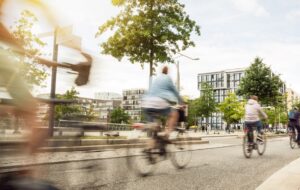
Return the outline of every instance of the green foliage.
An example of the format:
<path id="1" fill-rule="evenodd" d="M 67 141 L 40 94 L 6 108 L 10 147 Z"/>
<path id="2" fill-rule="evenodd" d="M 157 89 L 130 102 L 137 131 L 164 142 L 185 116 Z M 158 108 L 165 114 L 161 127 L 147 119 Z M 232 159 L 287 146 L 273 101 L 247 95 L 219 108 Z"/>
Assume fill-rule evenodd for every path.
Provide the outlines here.
<path id="1" fill-rule="evenodd" d="M 215 112 L 216 110 L 217 104 L 214 98 L 214 93 L 212 87 L 207 83 L 202 83 L 201 86 L 201 94 L 200 98 L 195 99 L 194 103 L 196 115 L 198 116 L 207 118 L 211 116 L 211 114 Z"/>
<path id="2" fill-rule="evenodd" d="M 68 104 L 70 105 L 56 105 L 55 108 L 55 120 L 57 121 L 64 118 L 68 118 L 69 120 L 70 116 L 72 118 L 76 115 L 81 115 L 82 111 L 83 111 L 81 107 L 78 105 L 72 104 Z M 56 95 L 57 100 L 58 99 L 71 100 L 75 100 L 78 98 L 79 92 L 76 91 L 74 87 L 70 88 L 72 89 L 66 91 L 65 94 L 61 95 Z"/>
<path id="3" fill-rule="evenodd" d="M 274 127 L 274 125 L 279 123 L 286 124 L 288 123 L 288 119 L 287 112 L 279 108 L 276 108 L 272 107 L 272 109 L 265 109 L 265 111 L 268 116 L 268 123 L 273 125 Z"/>
<path id="4" fill-rule="evenodd" d="M 278 104 L 278 97 L 282 96 L 281 92 L 280 94 L 280 89 L 283 85 L 283 83 L 280 79 L 278 75 L 273 74 L 270 68 L 264 64 L 262 59 L 258 57 L 257 57 L 251 65 L 245 72 L 245 77 L 242 78 L 237 94 L 245 97 L 246 98 L 250 96 L 250 95 L 254 95 L 258 96 L 260 100 L 264 105 L 268 105 L 275 106 Z"/>
<path id="5" fill-rule="evenodd" d="M 121 108 L 120 107 L 115 109 L 111 112 L 110 117 L 110 122 L 113 123 L 129 123 L 130 118 L 128 114 Z"/>
<path id="6" fill-rule="evenodd" d="M 191 20 L 184 10 L 184 5 L 178 2 L 178 0 L 112 0 L 113 4 L 122 8 L 119 14 L 115 17 L 107 21 L 106 23 L 99 27 L 96 37 L 100 36 L 108 30 L 114 31 L 114 33 L 106 42 L 102 43 L 103 53 L 111 55 L 119 60 L 127 56 L 132 63 L 140 63 L 143 68 L 145 63 L 150 63 L 150 75 L 152 76 L 154 70 L 158 63 L 174 62 L 173 57 L 176 53 L 195 45 L 191 39 L 191 33 L 195 31 L 200 36 L 200 28 L 196 25 L 195 21 Z"/>
<path id="7" fill-rule="evenodd" d="M 237 123 L 243 118 L 245 110 L 244 109 L 244 102 L 240 102 L 238 99 L 238 98 L 234 93 L 230 93 L 225 99 L 222 103 L 220 103 L 218 107 L 219 109 L 223 114 L 223 118 L 229 126 L 231 124 Z"/>
<path id="8" fill-rule="evenodd" d="M 188 119 L 188 125 L 197 125 L 198 117 L 202 117 L 207 118 L 211 116 L 211 114 L 215 112 L 217 107 L 217 104 L 214 98 L 214 93 L 212 87 L 207 83 L 202 83 L 201 92 L 201 96 L 198 98 L 193 100 L 189 100 L 188 105 L 188 116 L 187 121 Z"/>
<path id="9" fill-rule="evenodd" d="M 126 0 L 112 0 L 112 4 L 115 6 L 120 6 L 124 4 Z"/>
<path id="10" fill-rule="evenodd" d="M 196 100 L 189 100 L 188 103 L 188 114 L 187 118 L 188 126 L 197 125 L 197 118 L 199 115 L 197 114 L 196 107 L 196 103 L 195 105 Z"/>
<path id="11" fill-rule="evenodd" d="M 32 33 L 33 25 L 38 21 L 34 14 L 27 10 L 21 12 L 21 17 L 17 20 L 12 28 L 12 33 L 14 36 L 23 47 L 27 53 L 33 56 L 40 56 L 41 54 L 40 49 L 46 44 L 40 40 L 36 35 Z M 17 56 L 16 58 L 20 64 L 19 66 L 21 75 L 22 77 L 23 75 L 30 88 L 34 86 L 42 86 L 43 83 L 47 76 L 47 74 L 44 67 L 38 64 L 37 61 L 27 56 Z"/>
<path id="12" fill-rule="evenodd" d="M 297 107 L 299 111 L 300 109 L 300 101 L 299 100 L 295 102 L 292 106 L 293 107 Z"/>

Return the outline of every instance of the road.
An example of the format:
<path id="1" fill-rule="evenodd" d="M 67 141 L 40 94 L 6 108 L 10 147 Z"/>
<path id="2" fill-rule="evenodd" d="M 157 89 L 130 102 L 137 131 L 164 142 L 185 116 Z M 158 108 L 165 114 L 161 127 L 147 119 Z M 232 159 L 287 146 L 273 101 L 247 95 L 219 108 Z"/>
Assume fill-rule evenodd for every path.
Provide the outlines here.
<path id="1" fill-rule="evenodd" d="M 39 176 L 53 182 L 62 189 L 102 189 L 145 190 L 198 190 L 213 189 L 232 190 L 236 189 L 253 190 L 277 170 L 299 157 L 300 149 L 297 148 L 293 150 L 289 148 L 287 137 L 270 139 L 268 142 L 267 151 L 263 156 L 259 156 L 255 151 L 251 159 L 244 158 L 241 146 L 241 139 L 236 137 L 220 137 L 216 138 L 209 138 L 211 144 L 207 145 L 199 145 L 194 147 L 193 157 L 187 168 L 180 170 L 176 170 L 169 160 L 159 163 L 153 175 L 146 177 L 139 177 L 129 171 L 126 165 L 126 160 L 123 156 L 124 150 L 117 150 L 115 158 L 101 157 L 105 159 L 54 164 L 43 166 L 39 166 L 39 170 L 44 172 Z M 87 159 L 93 154 L 104 154 L 101 152 L 76 152 Z"/>

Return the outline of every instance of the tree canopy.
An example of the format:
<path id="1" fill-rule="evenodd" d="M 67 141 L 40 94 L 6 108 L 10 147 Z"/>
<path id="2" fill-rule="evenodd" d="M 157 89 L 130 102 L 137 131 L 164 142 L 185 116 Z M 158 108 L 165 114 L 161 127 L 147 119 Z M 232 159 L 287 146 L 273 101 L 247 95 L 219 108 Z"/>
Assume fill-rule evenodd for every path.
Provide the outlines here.
<path id="1" fill-rule="evenodd" d="M 223 118 L 229 126 L 231 124 L 237 123 L 243 118 L 244 114 L 244 102 L 240 102 L 238 99 L 238 98 L 234 93 L 230 93 L 225 99 L 222 103 L 220 103 L 218 107 L 219 109 L 223 114 Z"/>
<path id="2" fill-rule="evenodd" d="M 37 56 L 41 55 L 40 49 L 46 44 L 40 40 L 32 31 L 34 25 L 38 20 L 34 14 L 27 10 L 23 10 L 21 14 L 20 18 L 16 21 L 14 26 L 12 28 L 12 33 L 17 40 L 22 44 L 24 49 L 32 56 Z M 34 86 L 41 86 L 46 78 L 47 74 L 44 67 L 37 63 L 37 61 L 31 57 L 25 56 L 15 56 L 20 64 L 19 66 L 20 70 L 21 76 L 23 76 L 31 89 Z"/>
<path id="3" fill-rule="evenodd" d="M 72 116 L 73 115 L 77 115 L 81 113 L 82 111 L 81 107 L 78 105 L 71 104 L 69 105 L 56 105 L 55 108 L 55 120 L 58 121 L 58 120 L 63 118 Z M 79 92 L 74 89 L 76 88 L 72 87 L 71 89 L 66 91 L 65 93 L 61 95 L 57 94 L 56 97 L 56 98 L 60 99 L 69 100 L 75 100 L 78 98 Z"/>
<path id="4" fill-rule="evenodd" d="M 108 30 L 112 30 L 114 31 L 113 35 L 109 37 L 107 41 L 102 43 L 103 53 L 111 55 L 119 60 L 126 56 L 132 63 L 140 63 L 143 68 L 145 63 L 150 63 L 150 76 L 152 76 L 157 63 L 174 62 L 173 57 L 176 53 L 195 45 L 191 38 L 191 33 L 195 31 L 197 35 L 200 35 L 200 29 L 196 22 L 190 19 L 190 18 L 184 10 L 184 5 L 178 2 L 178 0 L 112 0 L 113 4 L 120 7 L 121 9 L 120 13 L 115 17 L 109 20 L 98 29 L 96 36 L 100 36 Z"/>
<path id="5" fill-rule="evenodd" d="M 130 118 L 128 114 L 121 108 L 120 107 L 115 109 L 110 113 L 110 122 L 113 123 L 129 123 Z"/>
<path id="6" fill-rule="evenodd" d="M 194 116 L 196 113 L 196 116 L 203 117 L 207 118 L 211 116 L 211 114 L 215 112 L 217 104 L 214 98 L 214 93 L 212 87 L 207 83 L 202 83 L 201 86 L 201 96 L 193 101 L 192 110 L 193 108 Z"/>
<path id="7" fill-rule="evenodd" d="M 274 106 L 278 104 L 278 99 L 281 99 L 277 97 L 279 97 L 283 95 L 280 91 L 280 90 L 283 86 L 283 82 L 280 80 L 279 76 L 273 73 L 272 72 L 270 68 L 265 64 L 264 64 L 262 59 L 258 57 L 256 57 L 254 61 L 249 68 L 245 70 L 245 75 L 241 80 L 237 94 L 245 97 L 246 98 L 250 96 L 250 95 L 254 95 L 258 96 L 260 100 L 263 104 L 268 105 Z"/>

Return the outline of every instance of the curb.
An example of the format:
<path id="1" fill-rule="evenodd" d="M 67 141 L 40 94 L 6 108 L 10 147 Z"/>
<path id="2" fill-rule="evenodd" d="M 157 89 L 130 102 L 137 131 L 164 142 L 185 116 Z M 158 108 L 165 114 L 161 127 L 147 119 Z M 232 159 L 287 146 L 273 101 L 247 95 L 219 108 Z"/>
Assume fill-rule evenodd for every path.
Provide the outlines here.
<path id="1" fill-rule="evenodd" d="M 146 143 L 142 141 L 137 140 L 139 141 L 134 141 L 134 143 L 115 144 L 95 145 L 87 145 L 71 146 L 67 146 L 47 147 L 43 147 L 39 149 L 38 148 L 38 152 L 64 152 L 81 151 L 100 150 L 114 149 L 127 148 L 135 148 L 143 146 Z M 186 141 L 190 144 L 207 144 L 210 142 L 206 140 L 193 140 L 191 141 Z M 17 152 L 21 149 L 10 148 L 6 148 L 8 149 L 2 149 L 1 152 L 4 153 L 12 153 Z"/>
<path id="2" fill-rule="evenodd" d="M 146 142 L 148 138 L 130 139 L 90 139 L 70 138 L 67 138 L 63 139 L 50 139 L 45 142 L 43 146 L 46 147 L 55 147 L 76 146 L 84 146 L 103 145 L 108 145 L 125 144 L 140 143 L 144 143 Z M 3 148 L 9 148 L 20 147 L 27 144 L 28 140 L 23 140 L 19 139 L 21 140 L 0 140 L 0 147 Z M 200 137 L 190 137 L 186 139 L 188 140 L 186 141 L 199 141 L 203 139 Z"/>
<path id="3" fill-rule="evenodd" d="M 288 137 L 288 134 L 279 134 L 275 135 L 266 135 L 266 137 L 270 139 L 273 138 L 284 137 Z M 243 135 L 238 135 L 237 138 L 242 138 L 245 136 Z"/>
<path id="4" fill-rule="evenodd" d="M 240 135 L 237 134 L 234 134 L 230 135 L 218 135 L 204 136 L 199 136 L 202 138 L 209 138 L 222 137 L 235 137 L 236 135 L 236 137 Z"/>
<path id="5" fill-rule="evenodd" d="M 275 190 L 273 189 L 280 190 L 285 190 L 289 189 L 294 190 L 299 190 L 300 188 L 300 180 L 299 182 L 300 174 L 300 158 L 298 158 L 282 168 L 273 174 L 266 180 L 260 185 L 255 189 L 258 190 Z"/>
<path id="6" fill-rule="evenodd" d="M 20 170 L 20 168 L 24 168 L 34 166 L 46 165 L 51 164 L 59 164 L 63 163 L 80 162 L 85 161 L 102 160 L 114 158 L 119 158 L 128 157 L 128 155 L 118 156 L 109 157 L 85 159 L 66 160 L 47 162 L 36 163 L 22 164 L 17 164 L 5 166 L 0 166 L 0 174 L 3 173 L 11 171 Z M 68 152 L 67 150 L 72 151 L 81 151 L 83 150 L 88 151 L 89 147 L 91 150 L 95 150 L 95 147 L 97 147 L 97 151 L 99 148 L 103 148 L 107 150 L 109 150 L 109 148 L 113 149 L 122 148 L 135 148 L 140 147 L 145 144 L 139 144 L 133 144 L 115 145 L 99 146 L 94 146 L 82 147 L 83 146 L 77 147 L 59 147 L 60 150 L 64 150 L 60 152 Z M 193 144 L 207 144 L 210 142 L 208 141 L 193 141 L 195 142 L 190 142 L 191 146 Z M 44 153 L 45 152 L 52 152 L 50 151 L 54 149 L 52 148 L 43 148 Z M 192 149 L 189 151 L 195 151 L 199 149 L 197 149 Z M 213 149 L 217 147 L 213 147 L 211 148 L 204 148 L 207 149 Z M 53 151 L 55 152 L 59 152 L 60 151 Z M 226 147 L 228 146 L 223 146 Z"/>

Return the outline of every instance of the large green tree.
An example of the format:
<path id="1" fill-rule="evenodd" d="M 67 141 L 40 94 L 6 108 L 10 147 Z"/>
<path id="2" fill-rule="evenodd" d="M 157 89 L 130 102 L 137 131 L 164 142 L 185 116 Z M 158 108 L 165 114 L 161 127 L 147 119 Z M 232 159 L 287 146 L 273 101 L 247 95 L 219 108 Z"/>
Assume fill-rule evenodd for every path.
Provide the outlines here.
<path id="1" fill-rule="evenodd" d="M 40 40 L 37 35 L 32 32 L 34 26 L 38 20 L 34 14 L 27 10 L 23 10 L 21 14 L 20 18 L 16 21 L 12 27 L 12 33 L 19 42 L 23 47 L 26 52 L 34 57 L 42 55 L 40 49 L 46 44 Z M 44 81 L 48 77 L 44 67 L 37 63 L 37 61 L 31 57 L 27 56 L 18 56 L 14 55 L 20 64 L 19 65 L 21 76 L 23 76 L 31 89 L 34 86 L 42 86 Z"/>
<path id="2" fill-rule="evenodd" d="M 280 88 L 284 87 L 283 86 L 283 82 L 280 79 L 278 75 L 274 74 L 269 67 L 265 64 L 264 64 L 262 59 L 258 57 L 256 57 L 254 61 L 249 68 L 245 70 L 245 75 L 241 80 L 237 94 L 238 95 L 244 96 L 246 98 L 250 96 L 250 95 L 254 95 L 258 96 L 261 102 L 265 105 L 275 106 L 279 103 L 281 102 L 277 101 L 284 95 L 280 93 Z"/>
<path id="3" fill-rule="evenodd" d="M 110 113 L 110 122 L 113 123 L 129 123 L 130 118 L 128 114 L 121 108 L 120 107 L 115 109 Z"/>
<path id="4" fill-rule="evenodd" d="M 199 115 L 197 112 L 196 105 L 196 101 L 198 100 L 189 100 L 188 103 L 188 112 L 187 121 L 189 126 L 195 125 L 196 127 L 197 125 L 197 123 Z"/>
<path id="5" fill-rule="evenodd" d="M 276 102 L 275 106 L 269 107 L 265 109 L 268 116 L 268 122 L 274 126 L 277 127 L 280 123 L 283 124 L 287 124 L 288 120 L 287 114 L 288 116 L 287 103 L 287 96 L 285 93 L 284 95 L 278 96 L 276 98 Z"/>
<path id="6" fill-rule="evenodd" d="M 85 106 L 80 105 L 80 102 L 77 102 L 79 93 L 73 86 L 71 89 L 66 91 L 65 93 L 61 95 L 57 94 L 56 97 L 57 99 L 70 100 L 74 100 L 74 103 L 63 104 L 57 105 L 55 107 L 55 120 L 57 121 L 61 119 L 70 120 L 86 121 L 97 120 L 95 110 L 94 112 L 94 107 L 92 104 Z"/>
<path id="7" fill-rule="evenodd" d="M 79 115 L 83 112 L 82 108 L 78 105 L 74 104 L 67 104 L 65 105 L 56 105 L 55 108 L 55 120 L 57 121 L 61 119 L 72 117 L 74 115 Z M 73 86 L 71 89 L 66 91 L 65 93 L 61 95 L 57 94 L 56 97 L 57 99 L 70 100 L 76 100 L 78 97 L 79 93 Z"/>
<path id="8" fill-rule="evenodd" d="M 268 116 L 268 124 L 270 124 L 276 127 L 279 123 L 285 124 L 289 123 L 288 122 L 287 112 L 284 111 L 279 108 L 280 109 L 276 109 L 273 107 L 270 109 L 265 109 L 265 111 Z"/>
<path id="9" fill-rule="evenodd" d="M 173 58 L 176 53 L 195 45 L 191 38 L 191 33 L 195 31 L 197 35 L 200 35 L 200 30 L 196 22 L 190 19 L 184 9 L 185 6 L 176 0 L 112 0 L 113 4 L 119 6 L 121 9 L 120 13 L 115 17 L 109 20 L 104 25 L 100 26 L 96 36 L 100 36 L 108 30 L 112 30 L 114 31 L 113 35 L 109 37 L 107 41 L 101 44 L 104 53 L 109 54 L 120 60 L 124 57 L 126 57 L 133 63 L 140 63 L 143 68 L 145 63 L 150 63 L 150 77 L 152 76 L 158 63 L 170 62 L 174 62 Z"/>
<path id="10" fill-rule="evenodd" d="M 244 115 L 244 102 L 239 101 L 238 97 L 233 93 L 230 93 L 225 99 L 222 103 L 220 103 L 218 107 L 219 109 L 223 114 L 223 119 L 226 121 L 227 125 L 238 123 L 243 117 Z"/>
<path id="11" fill-rule="evenodd" d="M 201 96 L 198 98 L 194 100 L 193 105 L 194 108 L 193 108 L 196 115 L 203 118 L 206 118 L 206 125 L 208 125 L 208 121 L 210 116 L 216 111 L 217 105 L 217 104 L 214 97 L 214 92 L 211 86 L 207 83 L 202 83 L 201 86 Z"/>

